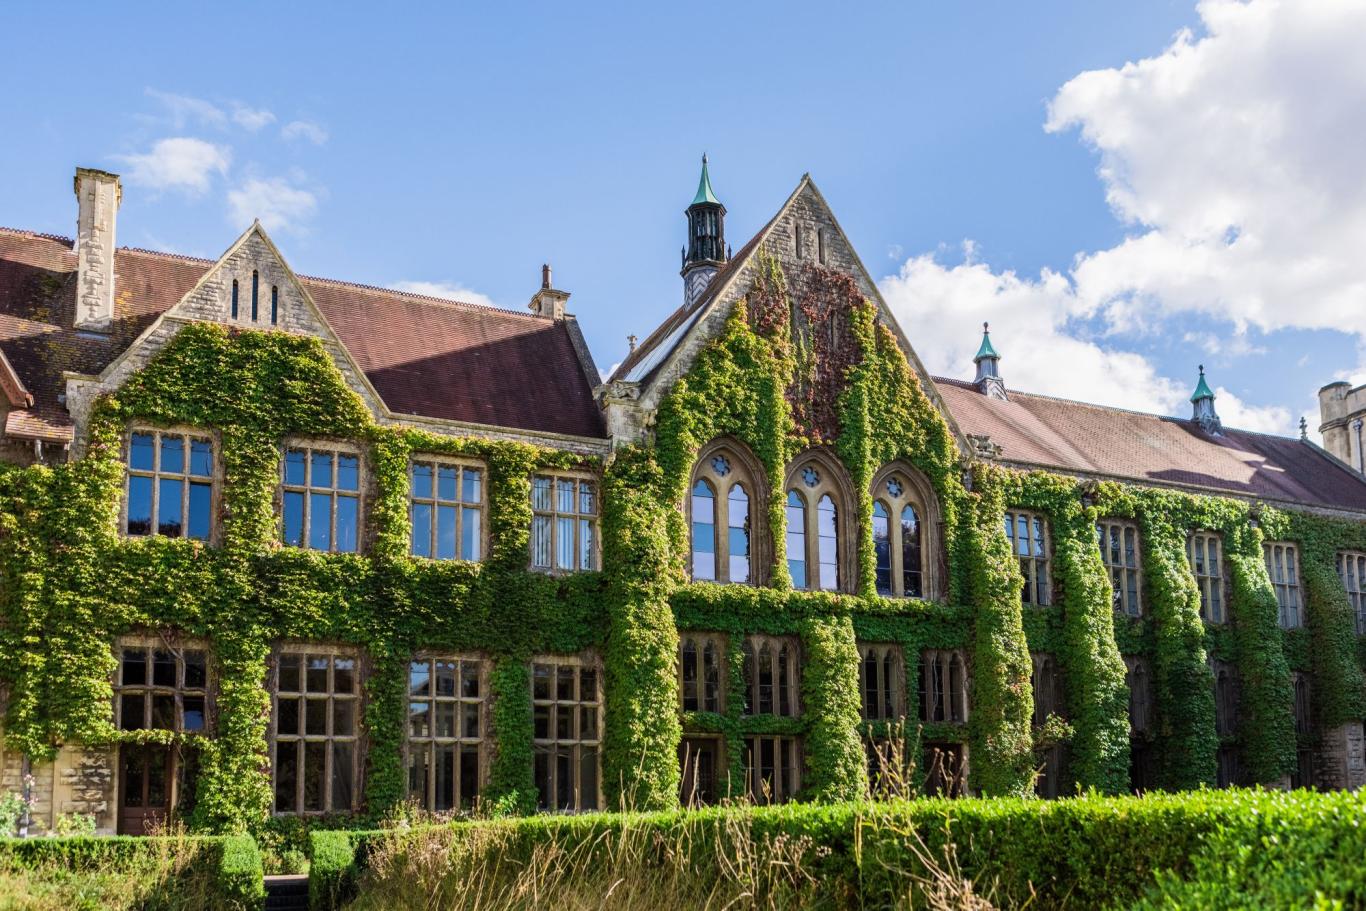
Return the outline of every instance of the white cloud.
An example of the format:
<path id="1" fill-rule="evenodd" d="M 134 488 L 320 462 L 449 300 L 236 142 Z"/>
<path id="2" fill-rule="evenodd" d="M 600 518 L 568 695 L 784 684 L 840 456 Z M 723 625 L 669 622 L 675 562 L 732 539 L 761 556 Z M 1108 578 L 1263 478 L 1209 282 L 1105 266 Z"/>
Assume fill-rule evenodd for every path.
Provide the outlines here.
<path id="1" fill-rule="evenodd" d="M 173 137 L 157 141 L 148 152 L 115 157 L 127 165 L 126 177 L 132 183 L 145 185 L 157 190 L 174 189 L 197 195 L 206 190 L 214 174 L 225 175 L 231 162 L 231 150 L 195 138 L 185 137 Z"/>
<path id="2" fill-rule="evenodd" d="M 285 178 L 258 178 L 253 176 L 228 192 L 229 211 L 235 224 L 242 225 L 258 218 L 269 231 L 298 231 L 316 211 L 319 199 L 314 192 L 295 185 Z"/>
<path id="3" fill-rule="evenodd" d="M 1173 314 L 1195 312 L 1268 331 L 1286 327 L 1327 328 L 1366 334 L 1366 274 L 1359 266 L 1366 229 L 1366 180 L 1362 179 L 1361 149 L 1366 147 L 1366 64 L 1366 3 L 1206 0 L 1198 5 L 1205 35 L 1180 32 L 1162 54 L 1117 68 L 1082 73 L 1063 86 L 1049 105 L 1048 131 L 1076 128 L 1101 156 L 1099 173 L 1113 210 L 1137 232 L 1114 248 L 1082 256 L 1073 271 L 1079 296 L 1104 316 L 1114 332 L 1142 328 Z"/>
<path id="4" fill-rule="evenodd" d="M 1037 279 L 1024 278 L 1011 271 L 996 273 L 986 264 L 968 259 L 957 266 L 947 267 L 928 254 L 908 259 L 897 274 L 880 281 L 880 290 L 932 373 L 968 379 L 974 375 L 972 359 L 980 342 L 980 323 L 990 320 L 994 344 L 1001 353 L 1006 387 L 1136 410 L 1181 416 L 1189 415 L 1188 397 L 1197 379 L 1164 377 L 1148 357 L 1085 337 L 1077 321 L 1088 308 L 1067 276 L 1046 269 Z M 1287 408 L 1250 406 L 1221 386 L 1216 391 L 1221 418 L 1231 427 L 1285 433 L 1293 426 Z M 976 247 L 965 243 L 965 251 L 971 253 Z"/>
<path id="5" fill-rule="evenodd" d="M 163 104 L 175 129 L 180 129 L 192 121 L 200 124 L 221 127 L 227 125 L 228 117 L 222 109 L 210 102 L 197 98 L 158 90 L 149 87 L 145 89 L 145 94 Z"/>
<path id="6" fill-rule="evenodd" d="M 264 109 L 255 109 L 239 103 L 234 103 L 232 118 L 235 123 L 251 132 L 255 132 L 276 121 L 276 117 L 271 111 Z"/>
<path id="7" fill-rule="evenodd" d="M 295 120 L 284 125 L 281 129 L 281 137 L 291 141 L 299 139 L 304 139 L 316 145 L 322 145 L 328 140 L 329 135 L 325 128 L 315 122 L 303 120 Z"/>
<path id="8" fill-rule="evenodd" d="M 408 281 L 396 281 L 389 286 L 393 289 L 419 295 L 491 307 L 496 307 L 494 301 L 486 295 L 454 282 Z"/>

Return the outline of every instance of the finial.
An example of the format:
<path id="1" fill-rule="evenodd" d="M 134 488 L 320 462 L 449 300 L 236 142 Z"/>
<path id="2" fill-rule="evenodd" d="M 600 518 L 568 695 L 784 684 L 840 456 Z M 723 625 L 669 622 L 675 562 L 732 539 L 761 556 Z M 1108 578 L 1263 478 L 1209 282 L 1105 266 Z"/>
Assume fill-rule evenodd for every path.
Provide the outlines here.
<path id="1" fill-rule="evenodd" d="M 628 334 L 627 338 L 629 349 L 629 353 L 634 353 L 637 346 L 637 336 L 634 334 Z"/>
<path id="2" fill-rule="evenodd" d="M 1308 425 L 1307 418 L 1302 415 L 1299 422 L 1300 434 L 1301 441 L 1307 441 L 1308 437 Z"/>
<path id="3" fill-rule="evenodd" d="M 983 330 L 984 334 L 989 334 L 989 323 L 985 320 L 983 323 Z"/>
<path id="4" fill-rule="evenodd" d="M 549 264 L 543 264 L 542 269 L 542 289 L 549 289 L 552 287 L 551 282 L 551 268 Z"/>

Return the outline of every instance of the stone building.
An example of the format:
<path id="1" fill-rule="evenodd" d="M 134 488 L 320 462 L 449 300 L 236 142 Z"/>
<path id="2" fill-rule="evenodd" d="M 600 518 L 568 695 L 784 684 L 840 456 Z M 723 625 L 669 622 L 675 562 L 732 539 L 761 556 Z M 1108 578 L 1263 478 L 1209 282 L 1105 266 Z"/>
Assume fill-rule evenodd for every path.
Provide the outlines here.
<path id="1" fill-rule="evenodd" d="M 754 238 L 732 252 L 705 160 L 682 254 L 683 302 L 604 380 L 547 266 L 523 314 L 294 273 L 259 223 L 248 227 L 216 261 L 115 246 L 119 177 L 78 168 L 76 240 L 0 228 L 0 452 L 12 467 L 0 474 L 0 684 L 6 705 L 0 788 L 30 794 L 37 831 L 64 813 L 94 813 L 101 831 L 139 832 L 176 810 L 211 828 L 242 817 L 379 813 L 406 797 L 433 811 L 461 810 L 483 797 L 551 811 L 750 798 L 834 798 L 881 788 L 952 793 L 1182 787 L 1200 783 L 1357 787 L 1366 782 L 1357 635 L 1366 632 L 1366 480 L 1361 477 L 1362 390 L 1323 389 L 1324 444 L 1223 427 L 1202 367 L 1188 418 L 1143 414 L 1017 391 L 985 330 L 974 379 L 930 376 L 809 175 Z M 1252 637 L 1280 644 L 1271 668 L 1249 666 Z M 1310 648 L 1319 634 L 1352 648 Z"/>

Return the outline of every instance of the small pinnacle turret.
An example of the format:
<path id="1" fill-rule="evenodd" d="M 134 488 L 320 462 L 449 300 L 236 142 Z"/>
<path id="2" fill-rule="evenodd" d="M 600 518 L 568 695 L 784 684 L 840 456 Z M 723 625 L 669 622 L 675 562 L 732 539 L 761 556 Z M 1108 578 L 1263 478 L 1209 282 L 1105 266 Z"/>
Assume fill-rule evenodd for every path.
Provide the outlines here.
<path id="1" fill-rule="evenodd" d="M 1193 405 L 1193 415 L 1192 420 L 1200 426 L 1205 432 L 1215 436 L 1222 435 L 1222 425 L 1215 409 L 1215 396 L 1206 379 L 1203 365 L 1200 365 L 1197 387 L 1191 397 L 1191 401 Z"/>
<path id="2" fill-rule="evenodd" d="M 1008 400 L 1003 380 L 999 371 L 1000 356 L 992 344 L 989 333 L 989 324 L 984 321 L 982 342 L 974 359 L 977 369 L 975 384 L 981 393 L 989 397 Z"/>
<path id="3" fill-rule="evenodd" d="M 694 199 L 685 212 L 689 225 L 688 244 L 683 252 L 681 273 L 685 284 L 685 303 L 690 306 L 698 300 L 722 265 L 727 261 L 728 253 L 724 236 L 724 217 L 727 210 L 712 191 L 707 157 L 704 153 L 698 187 Z"/>

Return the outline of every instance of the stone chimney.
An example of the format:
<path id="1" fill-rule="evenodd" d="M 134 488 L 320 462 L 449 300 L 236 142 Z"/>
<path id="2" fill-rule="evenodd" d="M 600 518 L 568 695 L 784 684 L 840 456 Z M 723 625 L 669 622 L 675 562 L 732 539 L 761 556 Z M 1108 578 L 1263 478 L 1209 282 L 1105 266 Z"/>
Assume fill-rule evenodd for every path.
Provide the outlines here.
<path id="1" fill-rule="evenodd" d="M 121 184 L 118 175 L 96 169 L 76 168 L 74 188 L 78 201 L 78 221 L 76 237 L 76 250 L 78 257 L 78 278 L 76 308 L 74 324 L 77 328 L 95 331 L 110 331 L 114 316 L 115 278 L 114 263 L 116 214 L 121 201 Z"/>
<path id="2" fill-rule="evenodd" d="M 1335 382 L 1321 388 L 1318 393 L 1321 413 L 1320 431 L 1322 435 L 1324 448 L 1331 454 L 1360 472 L 1366 473 L 1366 386 L 1352 388 L 1348 382 Z"/>
<path id="3" fill-rule="evenodd" d="M 565 319 L 565 305 L 571 294 L 552 288 L 552 275 L 550 266 L 546 263 L 542 268 L 542 280 L 540 288 L 530 301 L 529 308 L 536 315 L 545 318 L 561 321 Z"/>

